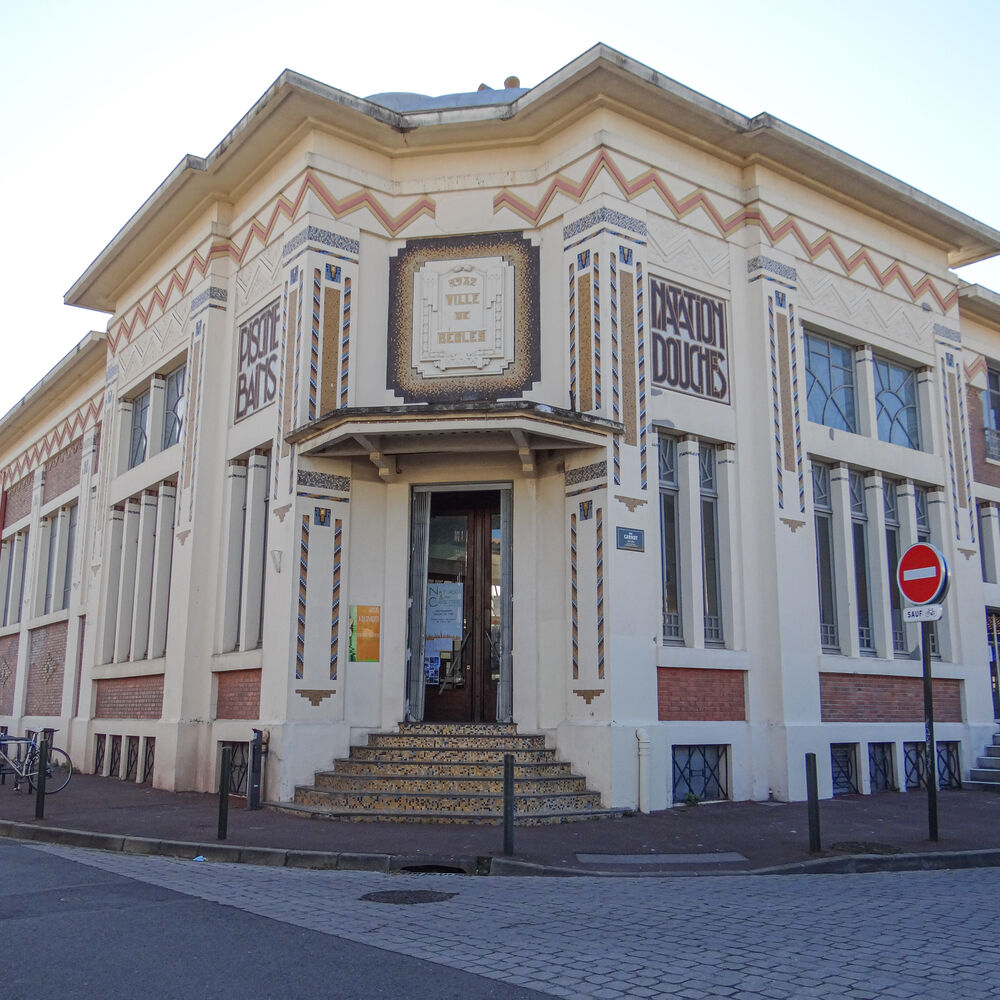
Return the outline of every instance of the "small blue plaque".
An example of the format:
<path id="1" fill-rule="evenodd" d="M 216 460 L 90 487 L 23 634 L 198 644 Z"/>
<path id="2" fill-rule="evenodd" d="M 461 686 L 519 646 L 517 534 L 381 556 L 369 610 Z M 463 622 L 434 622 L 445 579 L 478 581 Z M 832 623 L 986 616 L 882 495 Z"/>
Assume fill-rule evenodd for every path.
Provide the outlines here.
<path id="1" fill-rule="evenodd" d="M 639 552 L 644 552 L 644 530 L 640 529 L 621 527 L 616 527 L 617 547 L 620 550 Z"/>

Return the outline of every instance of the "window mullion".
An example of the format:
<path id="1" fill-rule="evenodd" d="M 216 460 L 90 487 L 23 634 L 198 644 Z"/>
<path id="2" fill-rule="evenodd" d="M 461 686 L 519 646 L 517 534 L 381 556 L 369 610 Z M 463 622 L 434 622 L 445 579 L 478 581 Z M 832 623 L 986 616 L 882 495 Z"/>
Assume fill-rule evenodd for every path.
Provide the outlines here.
<path id="1" fill-rule="evenodd" d="M 860 647 L 857 624 L 858 620 L 858 605 L 854 583 L 853 540 L 850 497 L 849 470 L 846 465 L 840 464 L 832 467 L 830 474 L 830 485 L 832 513 L 832 530 L 831 535 L 834 565 L 834 578 L 838 583 L 836 592 L 837 618 L 839 626 L 839 642 L 841 651 L 845 656 L 859 657 Z"/>

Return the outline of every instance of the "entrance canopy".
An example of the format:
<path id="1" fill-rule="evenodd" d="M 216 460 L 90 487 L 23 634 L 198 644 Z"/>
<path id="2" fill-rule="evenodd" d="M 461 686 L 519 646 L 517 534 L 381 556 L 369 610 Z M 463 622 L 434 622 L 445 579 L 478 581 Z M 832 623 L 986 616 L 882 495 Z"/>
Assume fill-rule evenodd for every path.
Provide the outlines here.
<path id="1" fill-rule="evenodd" d="M 453 452 L 517 452 L 525 475 L 535 475 L 538 453 L 603 446 L 610 437 L 624 432 L 623 425 L 612 420 L 518 399 L 513 401 L 347 408 L 334 411 L 288 435 L 287 440 L 299 445 L 299 454 L 314 457 L 368 457 L 377 468 L 382 479 L 390 482 L 398 474 L 396 456 Z"/>

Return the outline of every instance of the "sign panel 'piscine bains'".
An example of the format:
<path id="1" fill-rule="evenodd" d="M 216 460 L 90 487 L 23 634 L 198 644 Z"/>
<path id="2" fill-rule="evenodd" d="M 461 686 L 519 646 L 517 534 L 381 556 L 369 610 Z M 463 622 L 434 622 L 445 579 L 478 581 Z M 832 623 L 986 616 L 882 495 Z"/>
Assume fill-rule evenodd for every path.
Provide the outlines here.
<path id="1" fill-rule="evenodd" d="M 730 400 L 729 383 L 728 343 L 725 303 L 721 300 L 656 277 L 650 277 L 650 308 L 653 344 L 653 385 L 728 404 Z"/>

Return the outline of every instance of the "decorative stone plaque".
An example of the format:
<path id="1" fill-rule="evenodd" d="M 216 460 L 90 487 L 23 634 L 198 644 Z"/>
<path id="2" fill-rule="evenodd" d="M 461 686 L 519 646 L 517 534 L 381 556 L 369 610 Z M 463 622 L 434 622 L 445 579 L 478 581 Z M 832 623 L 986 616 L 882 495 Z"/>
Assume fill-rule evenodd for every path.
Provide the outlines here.
<path id="1" fill-rule="evenodd" d="M 424 377 L 494 375 L 502 373 L 514 360 L 514 333 L 512 303 L 514 284 L 514 268 L 500 257 L 427 261 L 415 274 L 412 353 L 412 367 Z"/>

